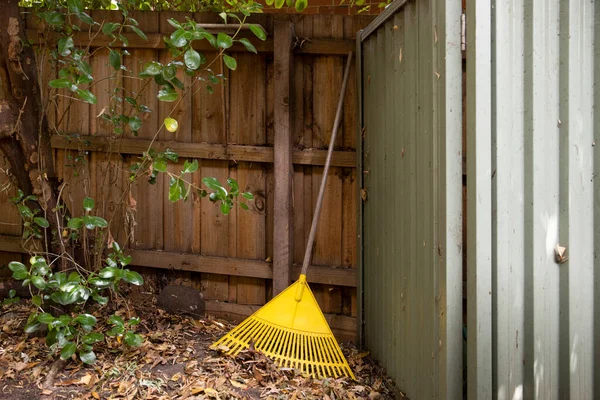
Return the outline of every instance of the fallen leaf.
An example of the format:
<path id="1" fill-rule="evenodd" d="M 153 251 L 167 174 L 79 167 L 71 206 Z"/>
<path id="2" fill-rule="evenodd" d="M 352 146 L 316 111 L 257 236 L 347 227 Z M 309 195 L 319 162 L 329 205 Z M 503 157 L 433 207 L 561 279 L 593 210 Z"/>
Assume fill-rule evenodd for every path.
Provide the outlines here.
<path id="1" fill-rule="evenodd" d="M 99 400 L 100 399 L 100 395 L 95 391 L 92 391 L 91 394 L 92 398 L 93 396 L 94 398 Z"/>
<path id="2" fill-rule="evenodd" d="M 232 379 L 230 379 L 230 382 L 232 385 L 233 386 L 240 389 L 247 389 L 248 386 L 246 384 L 242 383 L 239 382 Z"/>
<path id="3" fill-rule="evenodd" d="M 256 365 L 253 365 L 252 370 L 254 378 L 260 383 L 264 380 L 264 378 L 263 376 L 257 368 Z"/>
<path id="4" fill-rule="evenodd" d="M 86 375 L 80 378 L 80 383 L 84 385 L 89 385 L 92 383 L 93 377 L 91 374 L 86 374 Z"/>
<path id="5" fill-rule="evenodd" d="M 195 395 L 201 393 L 205 391 L 205 388 L 203 387 L 197 386 L 199 387 L 192 387 L 190 392 L 191 392 L 192 395 Z"/>
<path id="6" fill-rule="evenodd" d="M 23 362 L 17 362 L 10 366 L 16 371 L 19 372 L 27 368 L 28 364 L 29 363 Z"/>
<path id="7" fill-rule="evenodd" d="M 42 395 L 50 395 L 54 392 L 52 390 L 46 389 L 42 391 Z"/>

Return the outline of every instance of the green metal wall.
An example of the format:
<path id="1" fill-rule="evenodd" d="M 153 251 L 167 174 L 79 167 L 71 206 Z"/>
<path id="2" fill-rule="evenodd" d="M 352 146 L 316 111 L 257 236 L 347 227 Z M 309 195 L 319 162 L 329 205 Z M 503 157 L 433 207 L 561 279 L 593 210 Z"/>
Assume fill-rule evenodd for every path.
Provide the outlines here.
<path id="1" fill-rule="evenodd" d="M 598 183 L 600 168 L 598 90 L 600 31 L 600 3 L 587 0 L 499 0 L 493 1 L 467 0 L 467 80 L 468 292 L 468 393 L 470 399 L 600 399 L 600 196 Z M 568 260 L 562 263 L 556 261 L 555 248 L 557 244 L 566 247 Z"/>
<path id="2" fill-rule="evenodd" d="M 462 252 L 461 206 L 462 186 L 461 1 L 441 0 L 425 0 L 411 1 L 395 0 L 382 15 L 357 36 L 359 77 L 358 88 L 360 105 L 359 158 L 361 181 L 360 205 L 359 252 L 359 304 L 363 323 L 360 333 L 363 343 L 381 363 L 400 388 L 412 399 L 462 398 Z"/>

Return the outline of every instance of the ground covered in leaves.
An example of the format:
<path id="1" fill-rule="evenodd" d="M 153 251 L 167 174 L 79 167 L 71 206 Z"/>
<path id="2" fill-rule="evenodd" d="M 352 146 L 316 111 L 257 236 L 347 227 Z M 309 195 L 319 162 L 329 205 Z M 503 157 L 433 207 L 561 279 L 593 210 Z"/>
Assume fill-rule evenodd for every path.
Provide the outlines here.
<path id="1" fill-rule="evenodd" d="M 0 311 L 0 398 L 21 399 L 59 399 L 66 398 L 89 399 L 229 399 L 233 398 L 250 399 L 256 398 L 277 399 L 350 399 L 357 398 L 378 399 L 395 398 L 391 382 L 377 366 L 370 361 L 368 354 L 360 352 L 351 345 L 343 346 L 344 352 L 356 376 L 356 381 L 346 378 L 317 380 L 306 377 L 291 369 L 280 369 L 260 353 L 247 351 L 232 359 L 208 348 L 214 341 L 234 327 L 230 323 L 209 317 L 202 319 L 171 315 L 153 305 L 150 300 L 145 307 L 138 302 L 123 302 L 119 310 L 127 317 L 138 315 L 142 321 L 136 331 L 144 336 L 144 344 L 138 348 L 127 348 L 111 338 L 96 349 L 97 361 L 94 366 L 86 366 L 72 359 L 56 374 L 50 386 L 45 386 L 56 357 L 49 353 L 42 337 L 33 337 L 23 332 L 23 327 L 31 310 L 29 301 L 21 299 L 20 303 L 4 306 Z M 99 310 L 94 313 L 99 320 L 106 317 L 107 310 Z"/>

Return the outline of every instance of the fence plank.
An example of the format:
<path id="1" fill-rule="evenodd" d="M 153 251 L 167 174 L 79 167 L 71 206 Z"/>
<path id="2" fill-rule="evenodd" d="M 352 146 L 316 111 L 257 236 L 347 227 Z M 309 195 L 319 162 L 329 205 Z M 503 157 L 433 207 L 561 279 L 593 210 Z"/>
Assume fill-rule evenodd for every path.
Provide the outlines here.
<path id="1" fill-rule="evenodd" d="M 329 147 L 341 86 L 344 68 L 344 60 L 338 57 L 322 56 L 315 58 L 313 65 L 313 125 L 312 146 L 318 148 L 325 148 Z M 342 220 L 342 188 L 341 169 L 331 166 L 329 173 L 314 245 L 313 262 L 318 265 L 342 265 L 342 231 L 344 223 L 337 223 Z M 343 19 L 338 16 L 315 16 L 313 28 L 313 34 L 322 37 L 339 39 L 343 37 Z M 341 292 L 335 288 L 317 286 L 312 287 L 315 297 L 321 306 L 324 312 L 341 312 Z M 310 203 L 312 217 L 322 178 L 323 167 L 312 168 L 312 197 Z M 340 124 L 341 134 L 337 136 L 334 147 L 339 146 L 343 143 L 343 123 Z"/>
<path id="2" fill-rule="evenodd" d="M 274 179 L 277 184 L 275 188 L 274 231 L 274 246 L 273 263 L 274 275 L 273 290 L 275 295 L 285 289 L 290 283 L 290 269 L 293 259 L 293 244 L 292 235 L 293 229 L 291 192 L 292 158 L 292 123 L 290 107 L 291 95 L 292 64 L 291 47 L 293 31 L 293 26 L 291 22 L 277 20 L 275 24 L 275 35 L 276 47 L 274 66 L 275 93 L 274 108 L 275 133 L 274 144 Z"/>
<path id="3" fill-rule="evenodd" d="M 164 244 L 163 227 L 163 199 L 165 198 L 163 178 L 160 174 L 155 185 L 150 185 L 142 178 L 132 185 L 131 193 L 137 204 L 137 212 L 135 213 L 134 236 L 131 244 L 133 248 L 150 249 L 162 249 Z M 136 78 L 143 69 L 145 63 L 159 59 L 159 52 L 153 49 L 132 49 L 129 56 L 124 57 L 124 64 L 131 71 L 132 77 L 125 77 L 124 84 L 125 92 L 130 96 L 137 98 L 137 103 L 146 105 L 153 112 L 141 114 L 142 124 L 137 137 L 151 141 L 158 133 L 159 126 L 158 115 L 158 101 L 156 96 L 158 88 L 154 80 L 147 84 L 142 80 Z M 136 12 L 131 15 L 138 21 L 140 29 L 149 33 L 156 33 L 159 29 L 159 13 L 152 13 Z M 134 134 L 126 130 L 125 138 L 133 138 Z"/>

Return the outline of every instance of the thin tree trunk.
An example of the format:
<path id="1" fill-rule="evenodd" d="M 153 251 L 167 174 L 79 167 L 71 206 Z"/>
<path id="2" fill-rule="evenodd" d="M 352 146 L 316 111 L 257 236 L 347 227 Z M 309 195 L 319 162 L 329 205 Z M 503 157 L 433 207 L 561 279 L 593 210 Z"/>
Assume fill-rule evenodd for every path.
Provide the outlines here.
<path id="1" fill-rule="evenodd" d="M 0 65 L 0 149 L 9 162 L 10 168 L 9 172 L 14 183 L 27 196 L 32 194 L 37 196 L 38 200 L 37 204 L 30 204 L 30 207 L 40 209 L 50 224 L 48 239 L 55 237 L 61 224 L 60 218 L 55 211 L 58 204 L 58 180 L 55 171 L 50 143 L 50 135 L 41 103 L 41 94 L 38 82 L 37 64 L 32 47 L 23 43 L 28 43 L 25 31 L 25 25 L 17 0 L 0 0 Z M 59 252 L 59 247 L 54 239 L 50 248 L 55 252 Z"/>

